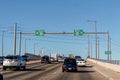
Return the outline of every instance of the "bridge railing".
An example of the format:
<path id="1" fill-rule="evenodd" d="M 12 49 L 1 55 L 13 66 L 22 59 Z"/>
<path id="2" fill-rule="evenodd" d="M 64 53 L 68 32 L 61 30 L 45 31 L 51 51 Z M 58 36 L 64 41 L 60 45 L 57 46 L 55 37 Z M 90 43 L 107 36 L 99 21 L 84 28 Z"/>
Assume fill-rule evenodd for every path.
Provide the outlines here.
<path id="1" fill-rule="evenodd" d="M 113 64 L 120 65 L 120 60 L 110 60 L 100 59 L 90 58 L 92 59 L 103 62 L 109 63 Z"/>

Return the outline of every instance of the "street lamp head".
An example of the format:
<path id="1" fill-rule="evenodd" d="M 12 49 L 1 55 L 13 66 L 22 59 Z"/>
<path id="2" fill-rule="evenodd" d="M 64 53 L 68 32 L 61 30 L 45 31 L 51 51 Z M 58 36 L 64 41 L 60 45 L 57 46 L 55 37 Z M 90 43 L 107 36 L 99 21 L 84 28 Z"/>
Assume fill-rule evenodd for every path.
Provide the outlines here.
<path id="1" fill-rule="evenodd" d="M 90 20 L 87 20 L 88 23 Z"/>
<path id="2" fill-rule="evenodd" d="M 97 22 L 94 20 L 87 20 L 87 22 Z"/>
<path id="3" fill-rule="evenodd" d="M 24 39 L 27 40 L 33 40 L 30 38 L 26 38 L 28 39 Z"/>
<path id="4" fill-rule="evenodd" d="M 3 32 L 9 32 L 11 30 L 3 30 Z"/>

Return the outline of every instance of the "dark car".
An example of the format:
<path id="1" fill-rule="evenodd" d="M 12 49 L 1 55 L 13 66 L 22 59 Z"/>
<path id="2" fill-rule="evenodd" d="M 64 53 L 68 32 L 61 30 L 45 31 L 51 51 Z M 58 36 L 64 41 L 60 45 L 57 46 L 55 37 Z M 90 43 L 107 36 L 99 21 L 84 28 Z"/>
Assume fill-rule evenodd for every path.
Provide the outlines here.
<path id="1" fill-rule="evenodd" d="M 4 56 L 0 56 L 0 64 L 2 64 L 4 59 Z"/>
<path id="2" fill-rule="evenodd" d="M 50 63 L 50 60 L 49 56 L 45 55 L 44 55 L 41 60 L 41 63 Z"/>
<path id="3" fill-rule="evenodd" d="M 25 61 L 29 61 L 28 56 L 26 55 L 22 55 L 22 56 Z"/>
<path id="4" fill-rule="evenodd" d="M 62 72 L 67 71 L 77 71 L 77 66 L 76 59 L 72 58 L 66 58 L 63 63 L 62 68 Z"/>

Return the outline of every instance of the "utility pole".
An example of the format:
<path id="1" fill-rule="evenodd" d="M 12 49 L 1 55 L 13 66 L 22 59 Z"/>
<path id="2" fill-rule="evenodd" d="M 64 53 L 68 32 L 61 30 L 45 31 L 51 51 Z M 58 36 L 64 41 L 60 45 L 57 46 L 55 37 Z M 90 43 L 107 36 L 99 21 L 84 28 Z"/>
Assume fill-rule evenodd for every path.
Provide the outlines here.
<path id="1" fill-rule="evenodd" d="M 21 55 L 21 32 L 18 34 L 20 35 L 19 42 L 19 50 L 18 48 L 19 52 L 18 50 L 19 55 Z"/>
<path id="2" fill-rule="evenodd" d="M 16 32 L 17 28 L 16 30 L 17 24 L 15 22 L 14 27 L 14 46 L 13 51 L 13 55 L 16 55 Z"/>
<path id="3" fill-rule="evenodd" d="M 36 51 L 36 44 L 40 44 L 38 43 L 34 43 L 34 55 Z"/>
<path id="4" fill-rule="evenodd" d="M 4 32 L 3 30 L 2 37 L 2 57 L 4 53 Z"/>
<path id="5" fill-rule="evenodd" d="M 110 46 L 109 44 L 110 48 L 110 52 L 111 50 L 111 37 L 110 38 L 109 37 L 110 41 L 109 40 L 110 44 L 109 42 Z M 110 60 L 112 60 L 111 54 L 113 53 L 111 52 L 110 56 Z"/>
<path id="6" fill-rule="evenodd" d="M 91 59 L 92 57 L 92 40 L 91 42 Z"/>
<path id="7" fill-rule="evenodd" d="M 2 56 L 4 56 L 4 33 L 10 31 L 8 30 L 3 30 L 2 33 Z"/>
<path id="8" fill-rule="evenodd" d="M 26 53 L 26 46 L 27 40 L 32 40 L 30 39 L 25 39 L 25 52 L 23 53 Z"/>
<path id="9" fill-rule="evenodd" d="M 90 43 L 89 34 L 88 37 L 88 58 L 90 58 Z"/>
<path id="10" fill-rule="evenodd" d="M 98 50 L 97 54 L 98 52 L 98 60 L 100 56 L 99 51 L 99 47 L 100 49 L 99 45 L 100 47 L 99 41 L 100 43 L 99 38 L 99 36 L 97 39 L 98 45 L 97 49 L 98 48 L 97 52 Z"/>
<path id="11" fill-rule="evenodd" d="M 107 51 L 109 51 L 109 46 L 110 48 L 109 43 L 109 32 L 107 32 Z M 109 61 L 109 54 L 107 54 L 108 59 Z"/>

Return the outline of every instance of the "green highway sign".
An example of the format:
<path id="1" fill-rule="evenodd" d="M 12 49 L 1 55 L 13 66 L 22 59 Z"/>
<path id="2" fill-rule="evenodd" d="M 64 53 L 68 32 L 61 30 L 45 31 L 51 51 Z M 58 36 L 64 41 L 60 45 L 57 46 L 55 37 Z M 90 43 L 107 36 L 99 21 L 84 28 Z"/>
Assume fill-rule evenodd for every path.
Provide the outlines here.
<path id="1" fill-rule="evenodd" d="M 36 36 L 44 36 L 44 32 L 45 34 L 44 30 L 36 30 L 35 33 Z"/>
<path id="2" fill-rule="evenodd" d="M 112 51 L 105 51 L 106 56 L 107 55 L 112 54 Z"/>
<path id="3" fill-rule="evenodd" d="M 84 32 L 83 30 L 74 30 L 74 36 L 81 36 L 85 33 Z"/>

